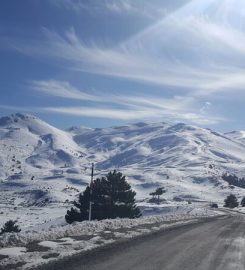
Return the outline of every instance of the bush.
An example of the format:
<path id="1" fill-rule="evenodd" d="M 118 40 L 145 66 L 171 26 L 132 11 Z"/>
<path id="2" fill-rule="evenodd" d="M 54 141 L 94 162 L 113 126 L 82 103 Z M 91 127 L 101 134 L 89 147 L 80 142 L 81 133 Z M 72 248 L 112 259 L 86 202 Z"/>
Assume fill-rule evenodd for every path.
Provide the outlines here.
<path id="1" fill-rule="evenodd" d="M 218 208 L 218 204 L 217 203 L 213 203 L 209 206 L 212 208 Z"/>
<path id="2" fill-rule="evenodd" d="M 132 191 L 131 186 L 127 182 L 124 176 L 119 172 L 114 171 L 109 173 L 106 177 L 102 177 L 101 179 L 97 179 L 93 182 L 91 186 L 87 186 L 84 192 L 79 195 L 78 203 L 73 201 L 74 207 L 67 211 L 65 218 L 68 223 L 71 223 L 75 221 L 79 221 L 88 220 L 89 214 L 89 204 L 91 200 L 93 202 L 92 209 L 92 219 L 100 220 L 110 218 L 108 219 L 121 218 L 136 218 L 141 216 L 140 210 L 135 203 L 135 197 L 136 193 Z"/>
<path id="3" fill-rule="evenodd" d="M 239 204 L 235 195 L 231 194 L 223 201 L 225 202 L 224 207 L 230 208 L 234 208 L 238 206 Z"/>
<path id="4" fill-rule="evenodd" d="M 17 232 L 17 233 L 21 231 L 21 230 L 17 224 L 16 226 L 16 223 L 17 221 L 10 220 L 6 222 L 1 230 L 0 235 L 2 235 L 4 233 Z"/>

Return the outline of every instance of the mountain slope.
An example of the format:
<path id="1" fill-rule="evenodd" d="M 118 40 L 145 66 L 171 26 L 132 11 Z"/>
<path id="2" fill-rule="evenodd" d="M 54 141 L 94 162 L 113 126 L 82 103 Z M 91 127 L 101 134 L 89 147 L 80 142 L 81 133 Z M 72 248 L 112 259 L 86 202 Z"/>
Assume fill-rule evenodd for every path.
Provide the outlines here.
<path id="1" fill-rule="evenodd" d="M 128 126 L 105 129 L 96 129 L 82 132 L 78 135 L 74 136 L 74 140 L 81 146 L 85 148 L 100 161 L 98 166 L 105 168 L 131 166 L 153 166 L 163 165 L 179 167 L 191 167 L 199 165 L 206 162 L 217 162 L 223 164 L 237 163 L 242 165 L 245 161 L 244 149 L 244 145 L 235 141 L 230 138 L 207 129 L 198 128 L 193 126 L 188 126 L 184 124 L 179 124 L 171 126 L 165 123 L 157 124 L 144 124 L 143 123 Z"/>
<path id="2" fill-rule="evenodd" d="M 234 140 L 240 141 L 241 143 L 245 143 L 245 131 L 233 131 L 231 132 L 225 134 L 225 135 L 230 138 Z"/>
<path id="3" fill-rule="evenodd" d="M 82 190 L 84 185 L 90 181 L 90 166 L 94 161 L 96 176 L 104 175 L 110 170 L 117 169 L 122 171 L 137 192 L 138 198 L 145 198 L 155 187 L 164 186 L 168 189 L 165 196 L 167 200 L 195 198 L 199 200 L 222 200 L 225 195 L 231 192 L 230 187 L 222 180 L 221 175 L 225 172 L 240 174 L 245 168 L 245 146 L 243 142 L 229 135 L 220 134 L 207 129 L 181 124 L 172 125 L 165 123 L 140 123 L 117 127 L 99 129 L 83 128 L 74 127 L 66 131 L 59 130 L 33 116 L 20 114 L 0 118 L 0 163 L 1 167 L 0 176 L 3 194 L 0 203 L 15 194 L 13 205 L 21 205 L 42 204 L 46 202 L 61 203 L 72 200 L 77 193 Z M 243 190 L 235 187 L 234 192 L 241 196 L 245 194 Z"/>
<path id="4" fill-rule="evenodd" d="M 17 114 L 7 117 L 0 118 L 0 133 L 1 165 L 6 169 L 1 172 L 2 177 L 7 177 L 17 173 L 30 173 L 33 169 L 33 173 L 38 172 L 36 169 L 51 168 L 56 169 L 57 167 L 76 164 L 76 157 L 80 157 L 83 156 L 84 149 L 80 147 L 73 141 L 72 136 L 68 133 L 55 128 L 40 120 L 32 116 L 28 115 Z M 10 166 L 12 170 L 5 170 Z M 22 163 L 23 167 L 21 171 L 20 167 Z"/>

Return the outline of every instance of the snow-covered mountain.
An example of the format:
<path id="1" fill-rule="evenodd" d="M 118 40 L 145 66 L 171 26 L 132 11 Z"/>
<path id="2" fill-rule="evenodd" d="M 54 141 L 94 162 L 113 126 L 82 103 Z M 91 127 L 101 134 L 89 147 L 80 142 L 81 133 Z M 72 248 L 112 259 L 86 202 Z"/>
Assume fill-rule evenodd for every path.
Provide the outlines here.
<path id="1" fill-rule="evenodd" d="M 73 140 L 72 135 L 64 131 L 59 130 L 36 118 L 28 115 L 17 114 L 7 117 L 0 118 L 0 145 L 1 149 L 0 160 L 0 164 L 3 168 L 0 173 L 2 178 L 20 178 L 25 177 L 30 174 L 34 174 L 35 176 L 41 172 L 42 177 L 44 174 L 44 170 L 55 170 L 62 167 L 74 167 L 79 163 L 79 159 L 84 156 L 84 149 L 76 144 Z"/>
<path id="2" fill-rule="evenodd" d="M 158 186 L 164 186 L 167 190 L 166 196 L 167 200 L 192 199 L 212 201 L 223 200 L 224 196 L 231 192 L 230 188 L 227 183 L 223 181 L 221 177 L 224 172 L 242 174 L 245 168 L 245 141 L 236 133 L 224 134 L 216 133 L 211 130 L 183 124 L 171 125 L 167 123 L 140 123 L 117 127 L 97 129 L 74 127 L 65 131 L 57 129 L 35 117 L 28 115 L 17 114 L 6 117 L 0 118 L 0 172 L 1 186 L 0 203 L 18 206 L 43 205 L 49 203 L 62 203 L 73 200 L 75 195 L 90 181 L 90 163 L 95 162 L 95 176 L 101 176 L 114 169 L 122 171 L 137 192 L 138 198 L 144 198 Z M 242 189 L 236 188 L 232 191 L 241 196 L 245 193 Z"/>
<path id="3" fill-rule="evenodd" d="M 245 131 L 234 131 L 230 132 L 225 134 L 225 135 L 235 140 L 237 140 L 243 143 L 245 143 Z"/>

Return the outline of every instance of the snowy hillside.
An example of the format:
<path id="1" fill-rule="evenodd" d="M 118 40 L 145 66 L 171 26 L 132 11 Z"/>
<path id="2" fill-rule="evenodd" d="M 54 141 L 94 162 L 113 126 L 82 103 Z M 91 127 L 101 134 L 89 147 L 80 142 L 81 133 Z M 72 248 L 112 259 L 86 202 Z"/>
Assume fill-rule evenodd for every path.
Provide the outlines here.
<path id="1" fill-rule="evenodd" d="M 37 168 L 39 169 L 45 167 L 57 169 L 57 167 L 68 165 L 66 166 L 73 165 L 77 162 L 77 157 L 83 157 L 83 149 L 75 144 L 71 135 L 63 131 L 59 130 L 32 116 L 18 114 L 8 117 L 0 118 L 0 134 L 2 158 L 1 162 L 10 164 L 12 160 L 12 172 L 28 172 L 32 169 Z M 20 166 L 14 166 L 19 163 L 14 163 L 14 161 L 24 162 L 24 170 L 18 170 Z M 3 172 L 9 176 L 8 171 Z"/>
<path id="2" fill-rule="evenodd" d="M 222 180 L 221 176 L 224 172 L 242 174 L 245 168 L 245 143 L 239 133 L 235 133 L 223 135 L 207 129 L 181 124 L 172 125 L 165 123 L 140 123 L 117 127 L 97 129 L 74 127 L 65 131 L 57 129 L 35 117 L 28 115 L 17 114 L 0 119 L 0 175 L 1 185 L 0 204 L 3 209 L 10 209 L 5 213 L 10 216 L 15 214 L 10 211 L 14 208 L 23 210 L 27 207 L 37 207 L 39 212 L 38 219 L 53 207 L 61 213 L 90 180 L 90 163 L 95 162 L 95 176 L 101 176 L 114 169 L 119 170 L 126 175 L 128 180 L 137 192 L 137 198 L 142 200 L 149 196 L 148 194 L 157 187 L 163 186 L 168 190 L 164 197 L 169 201 L 202 201 L 222 201 L 224 197 L 231 192 L 231 188 Z M 232 191 L 240 197 L 245 194 L 244 190 L 235 187 Z M 46 206 L 48 210 L 46 212 L 42 210 Z"/>
<path id="3" fill-rule="evenodd" d="M 58 200 L 69 199 L 66 192 L 61 192 L 66 188 L 66 184 L 61 181 L 56 181 L 64 178 L 63 173 L 74 168 L 79 168 L 80 161 L 85 156 L 84 149 L 76 144 L 73 140 L 72 135 L 64 131 L 59 130 L 36 118 L 28 115 L 17 114 L 7 117 L 0 118 L 0 164 L 1 168 L 0 172 L 1 186 L 1 190 L 4 194 L 0 197 L 3 203 L 7 202 L 14 205 L 25 205 L 43 203 L 51 197 L 54 201 Z M 58 188 L 53 188 L 58 185 Z"/>
<path id="4" fill-rule="evenodd" d="M 245 131 L 233 131 L 225 134 L 226 136 L 231 138 L 235 140 L 237 140 L 243 143 L 245 143 Z"/>

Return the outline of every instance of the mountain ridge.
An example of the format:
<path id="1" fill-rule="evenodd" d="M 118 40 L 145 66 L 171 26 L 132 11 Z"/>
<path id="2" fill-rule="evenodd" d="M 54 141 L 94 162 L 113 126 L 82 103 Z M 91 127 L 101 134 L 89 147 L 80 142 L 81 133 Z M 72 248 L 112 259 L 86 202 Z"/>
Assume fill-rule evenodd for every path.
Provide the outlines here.
<path id="1" fill-rule="evenodd" d="M 64 130 L 60 130 L 33 116 L 18 113 L 10 116 L 0 118 L 0 162 L 1 168 L 0 177 L 3 189 L 6 193 L 3 197 L 2 202 L 10 192 L 23 192 L 24 195 L 16 200 L 23 205 L 40 202 L 47 198 L 51 201 L 62 202 L 72 200 L 79 190 L 90 181 L 90 170 L 91 162 L 95 163 L 95 177 L 101 176 L 114 169 L 121 170 L 127 177 L 130 183 L 137 192 L 139 198 L 146 198 L 153 189 L 160 186 L 165 186 L 168 191 L 165 196 L 170 200 L 176 197 L 187 196 L 194 197 L 204 200 L 211 200 L 215 197 L 220 200 L 231 191 L 227 183 L 222 180 L 222 174 L 226 172 L 240 175 L 245 168 L 245 143 L 229 134 L 223 134 L 207 129 L 181 123 L 171 125 L 165 122 L 155 123 L 143 122 L 108 128 L 93 128 L 75 127 Z M 235 187 L 234 190 L 240 197 L 245 191 Z M 41 194 L 45 191 L 44 195 L 38 198 L 29 194 Z M 34 199 L 26 199 L 29 195 Z M 29 193 L 26 197 L 27 188 Z"/>

